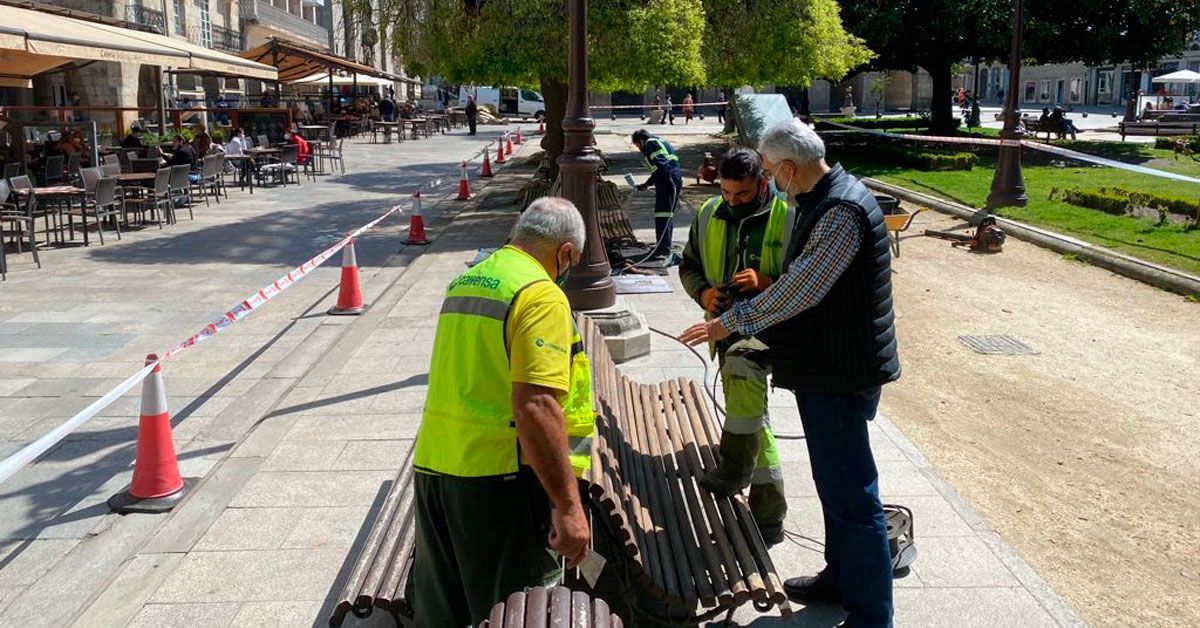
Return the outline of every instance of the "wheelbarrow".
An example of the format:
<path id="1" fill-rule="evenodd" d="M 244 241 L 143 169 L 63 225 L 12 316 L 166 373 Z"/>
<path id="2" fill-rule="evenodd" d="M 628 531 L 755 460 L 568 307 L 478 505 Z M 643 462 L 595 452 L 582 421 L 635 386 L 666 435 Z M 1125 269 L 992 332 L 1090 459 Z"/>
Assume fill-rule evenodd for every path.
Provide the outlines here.
<path id="1" fill-rule="evenodd" d="M 889 195 L 875 195 L 875 199 L 882 209 L 886 228 L 891 241 L 891 246 L 894 257 L 900 257 L 900 234 L 908 229 L 911 225 L 915 216 L 922 212 L 926 208 L 919 208 L 915 211 L 910 212 L 900 204 L 899 200 Z"/>

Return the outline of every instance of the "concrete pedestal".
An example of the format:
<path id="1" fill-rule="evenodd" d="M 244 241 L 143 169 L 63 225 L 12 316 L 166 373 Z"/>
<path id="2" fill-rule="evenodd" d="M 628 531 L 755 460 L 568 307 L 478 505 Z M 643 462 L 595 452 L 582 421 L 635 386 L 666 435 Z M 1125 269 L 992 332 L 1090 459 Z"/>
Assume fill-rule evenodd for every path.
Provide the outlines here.
<path id="1" fill-rule="evenodd" d="M 620 363 L 651 353 L 650 331 L 645 317 L 639 313 L 622 296 L 617 296 L 615 304 L 607 308 L 585 311 L 584 315 L 593 320 L 605 338 L 608 350 L 616 363 Z"/>

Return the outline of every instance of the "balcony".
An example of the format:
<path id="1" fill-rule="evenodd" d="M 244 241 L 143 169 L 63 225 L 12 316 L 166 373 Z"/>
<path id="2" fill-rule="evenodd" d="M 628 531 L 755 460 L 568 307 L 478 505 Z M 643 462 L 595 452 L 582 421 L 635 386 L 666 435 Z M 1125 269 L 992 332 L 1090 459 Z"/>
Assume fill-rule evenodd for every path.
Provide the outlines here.
<path id="1" fill-rule="evenodd" d="M 327 46 L 329 34 L 327 27 L 315 24 L 263 0 L 245 0 L 240 3 L 240 9 L 243 20 L 276 32 L 274 34 L 285 39 L 302 39 L 322 47 Z"/>
<path id="2" fill-rule="evenodd" d="M 220 27 L 212 27 L 211 41 L 213 49 L 231 52 L 239 52 L 244 51 L 242 34 L 239 32 Z"/>
<path id="3" fill-rule="evenodd" d="M 145 30 L 160 34 L 167 34 L 165 14 L 161 11 L 135 4 L 131 4 L 126 7 L 126 14 L 125 18 L 127 22 L 140 26 Z"/>

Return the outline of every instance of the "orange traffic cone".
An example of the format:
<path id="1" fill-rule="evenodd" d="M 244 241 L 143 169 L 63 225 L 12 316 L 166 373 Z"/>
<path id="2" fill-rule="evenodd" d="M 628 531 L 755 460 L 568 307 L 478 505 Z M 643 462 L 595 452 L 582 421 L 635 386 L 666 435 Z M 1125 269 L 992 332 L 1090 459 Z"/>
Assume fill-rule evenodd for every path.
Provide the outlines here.
<path id="1" fill-rule="evenodd" d="M 523 139 L 520 127 L 518 127 L 516 131 L 516 137 L 514 143 L 517 145 L 523 145 Z"/>
<path id="2" fill-rule="evenodd" d="M 504 139 L 501 135 L 497 140 L 497 156 L 495 162 L 498 164 L 504 164 L 506 160 L 505 161 Z"/>
<path id="3" fill-rule="evenodd" d="M 171 509 L 182 499 L 188 487 L 181 476 L 172 437 L 170 420 L 160 364 L 156 364 L 143 383 L 135 462 L 132 480 L 128 489 L 110 498 L 107 503 L 113 511 L 122 513 L 135 512 L 163 512 Z M 158 361 L 156 354 L 149 354 L 146 358 L 146 366 Z"/>
<path id="4" fill-rule="evenodd" d="M 423 221 L 422 202 L 419 190 L 413 194 L 413 210 L 410 219 L 410 225 L 407 239 L 405 244 L 410 245 L 424 245 L 428 244 Z"/>
<path id="5" fill-rule="evenodd" d="M 460 176 L 458 194 L 455 200 L 471 200 L 471 195 L 468 178 L 467 165 L 465 161 L 462 161 L 460 167 Z"/>
<path id="6" fill-rule="evenodd" d="M 505 155 L 512 155 L 513 149 L 513 143 L 511 139 L 510 134 L 506 132 L 505 135 Z"/>
<path id="7" fill-rule="evenodd" d="M 544 121 L 539 121 L 538 134 L 543 135 L 545 134 L 545 128 Z"/>
<path id="8" fill-rule="evenodd" d="M 339 293 L 336 305 L 327 312 L 331 315 L 358 315 L 363 312 L 364 304 L 359 279 L 359 272 L 356 261 L 356 257 L 353 239 L 343 249 L 343 255 Z"/>
<path id="9" fill-rule="evenodd" d="M 494 176 L 491 166 L 487 146 L 484 149 L 483 161 L 480 175 L 481 177 L 490 178 Z"/>

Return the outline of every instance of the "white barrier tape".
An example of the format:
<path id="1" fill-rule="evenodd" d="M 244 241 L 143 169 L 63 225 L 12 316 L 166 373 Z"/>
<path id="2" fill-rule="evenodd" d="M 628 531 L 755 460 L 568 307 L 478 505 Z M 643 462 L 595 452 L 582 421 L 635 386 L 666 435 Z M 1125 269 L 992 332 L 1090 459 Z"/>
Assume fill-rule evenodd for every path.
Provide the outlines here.
<path id="1" fill-rule="evenodd" d="M 151 362 L 99 399 L 90 404 L 83 410 L 50 432 L 0 462 L 0 484 L 9 479 L 25 466 L 36 459 L 72 432 L 93 418 L 101 411 L 143 380 L 154 368 L 156 364 Z"/>
<path id="2" fill-rule="evenodd" d="M 937 143 L 1000 146 L 1020 146 L 1085 162 L 1183 182 L 1200 184 L 1200 179 L 1180 174 L 1114 160 L 1044 143 L 1027 140 L 976 138 L 968 138 L 892 133 L 871 129 L 866 129 L 829 121 L 822 122 L 848 131 L 905 140 Z"/>

